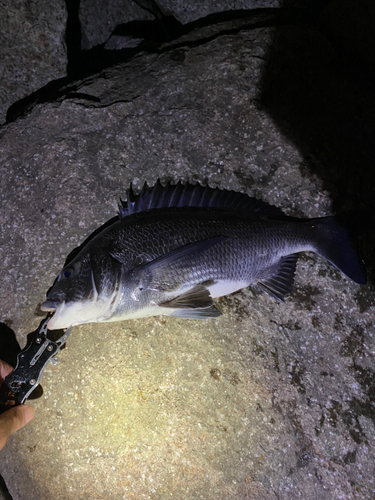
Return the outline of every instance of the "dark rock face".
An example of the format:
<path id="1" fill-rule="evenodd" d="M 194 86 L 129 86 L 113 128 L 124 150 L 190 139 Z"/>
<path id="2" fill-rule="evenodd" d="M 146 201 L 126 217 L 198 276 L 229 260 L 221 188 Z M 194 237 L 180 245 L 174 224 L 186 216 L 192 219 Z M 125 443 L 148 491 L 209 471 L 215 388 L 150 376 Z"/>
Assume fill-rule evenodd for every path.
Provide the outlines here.
<path id="1" fill-rule="evenodd" d="M 1 47 L 0 70 L 0 123 L 4 123 L 7 109 L 14 102 L 27 96 L 52 80 L 65 76 L 67 62 L 64 39 L 66 24 L 66 15 L 65 2 L 61 0 L 55 0 L 47 2 L 28 2 L 3 0 L 0 4 L 0 43 Z"/>
<path id="2" fill-rule="evenodd" d="M 0 472 L 14 500 L 153 498 L 199 499 L 359 499 L 373 496 L 375 306 L 373 285 L 357 286 L 316 256 L 304 255 L 299 259 L 294 290 L 284 305 L 255 290 L 246 290 L 216 301 L 224 316 L 204 322 L 167 318 L 150 318 L 119 323 L 91 324 L 75 328 L 57 366 L 47 368 L 42 380 L 44 395 L 34 402 L 36 419 L 10 439 L 0 458 Z M 69 252 L 102 223 L 115 215 L 118 201 L 132 180 L 136 189 L 157 179 L 196 181 L 252 194 L 284 209 L 290 216 L 313 217 L 331 214 L 333 208 L 365 210 L 349 217 L 351 230 L 372 271 L 374 234 L 365 216 L 374 186 L 373 172 L 366 170 L 373 157 L 371 134 L 374 94 L 348 73 L 330 40 L 315 27 L 277 21 L 264 13 L 257 17 L 204 26 L 175 39 L 148 46 L 144 52 L 138 47 L 121 62 L 92 76 L 57 85 L 48 96 L 40 94 L 18 119 L 2 127 L 0 138 L 0 254 L 3 278 L 0 284 L 1 323 L 8 340 L 0 345 L 14 347 L 13 330 L 21 344 L 40 321 L 38 306 Z"/>
<path id="3" fill-rule="evenodd" d="M 79 16 L 83 33 L 82 48 L 89 49 L 96 45 L 106 43 L 116 26 L 134 21 L 154 20 L 172 16 L 182 26 L 215 13 L 228 12 L 238 10 L 247 10 L 275 8 L 282 6 L 280 0 L 238 0 L 234 2 L 230 0 L 207 0 L 203 2 L 188 2 L 176 0 L 164 0 L 156 2 L 148 0 L 139 0 L 135 2 L 129 2 L 125 0 L 108 1 L 88 0 L 81 0 L 80 5 Z"/>
<path id="4" fill-rule="evenodd" d="M 142 8 L 134 2 L 128 2 L 123 0 L 111 1 L 82 0 L 80 3 L 79 16 L 82 33 L 82 48 L 87 50 L 97 45 L 105 43 L 109 38 L 113 31 L 118 25 L 128 23 L 135 20 L 152 20 L 156 18 L 146 10 Z"/>

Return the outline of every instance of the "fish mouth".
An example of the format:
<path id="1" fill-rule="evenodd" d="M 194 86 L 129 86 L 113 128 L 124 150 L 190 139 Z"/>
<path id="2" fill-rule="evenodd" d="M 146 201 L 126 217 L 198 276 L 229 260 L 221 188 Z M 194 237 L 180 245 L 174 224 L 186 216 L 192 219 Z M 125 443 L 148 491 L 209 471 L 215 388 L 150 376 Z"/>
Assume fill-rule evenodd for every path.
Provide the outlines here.
<path id="1" fill-rule="evenodd" d="M 48 294 L 46 300 L 42 303 L 40 307 L 41 311 L 50 312 L 54 312 L 60 307 L 61 307 L 65 300 L 65 295 L 60 293 L 58 294 L 54 293 L 56 294 L 51 294 L 49 297 Z"/>
<path id="2" fill-rule="evenodd" d="M 41 311 L 50 312 L 55 312 L 59 304 L 61 304 L 61 301 L 51 300 L 53 299 L 47 299 L 46 301 L 42 303 L 40 307 Z"/>
<path id="3" fill-rule="evenodd" d="M 40 310 L 47 312 L 54 313 L 49 320 L 47 325 L 48 330 L 53 330 L 62 328 L 66 328 L 72 325 L 66 323 L 66 318 L 64 318 L 64 312 L 66 312 L 66 304 L 64 300 L 52 299 L 48 299 L 40 305 Z M 62 321 L 65 324 L 61 324 Z"/>

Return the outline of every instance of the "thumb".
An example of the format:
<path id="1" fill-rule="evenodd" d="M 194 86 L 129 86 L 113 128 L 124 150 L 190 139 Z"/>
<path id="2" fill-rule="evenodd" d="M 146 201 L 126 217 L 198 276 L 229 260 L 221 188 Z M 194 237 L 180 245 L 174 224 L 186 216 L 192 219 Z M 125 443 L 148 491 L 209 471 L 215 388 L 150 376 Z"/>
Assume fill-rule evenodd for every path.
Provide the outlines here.
<path id="1" fill-rule="evenodd" d="M 34 416 L 34 408 L 26 404 L 25 404 L 11 408 L 2 414 L 0 416 L 0 451 L 4 446 L 9 435 L 18 430 L 28 423 Z"/>

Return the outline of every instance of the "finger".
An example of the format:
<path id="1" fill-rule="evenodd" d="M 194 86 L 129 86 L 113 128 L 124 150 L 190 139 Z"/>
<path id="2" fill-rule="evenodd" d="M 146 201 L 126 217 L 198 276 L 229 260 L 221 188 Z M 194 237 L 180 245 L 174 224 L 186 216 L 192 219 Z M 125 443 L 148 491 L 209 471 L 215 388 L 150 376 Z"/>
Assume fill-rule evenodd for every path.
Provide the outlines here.
<path id="1" fill-rule="evenodd" d="M 0 382 L 2 382 L 5 377 L 10 373 L 13 371 L 13 367 L 11 366 L 7 363 L 1 360 L 0 361 Z"/>
<path id="2" fill-rule="evenodd" d="M 4 446 L 10 434 L 18 430 L 27 424 L 34 416 L 34 408 L 26 404 L 11 408 L 0 416 L 0 450 Z"/>

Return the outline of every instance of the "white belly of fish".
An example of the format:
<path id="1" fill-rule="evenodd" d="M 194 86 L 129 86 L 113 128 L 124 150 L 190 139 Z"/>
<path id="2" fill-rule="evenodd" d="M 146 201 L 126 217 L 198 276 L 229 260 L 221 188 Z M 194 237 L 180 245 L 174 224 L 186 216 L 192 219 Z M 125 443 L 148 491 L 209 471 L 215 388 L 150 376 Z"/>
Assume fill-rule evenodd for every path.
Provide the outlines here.
<path id="1" fill-rule="evenodd" d="M 212 298 L 220 297 L 226 295 L 230 294 L 243 288 L 250 286 L 248 282 L 241 281 L 237 281 L 221 280 L 212 285 L 207 288 L 210 292 Z"/>
<path id="2" fill-rule="evenodd" d="M 174 316 L 176 309 L 160 306 L 154 302 L 137 310 L 129 311 L 124 310 L 124 313 L 119 312 L 112 317 L 105 320 L 107 322 L 147 317 L 161 315 Z M 247 282 L 241 281 L 237 281 L 221 280 L 212 285 L 207 287 L 212 298 L 221 297 L 221 296 L 230 294 L 249 285 Z M 164 300 L 169 300 L 182 294 L 187 292 L 191 287 L 184 286 L 179 290 L 165 294 Z"/>
<path id="3" fill-rule="evenodd" d="M 63 302 L 58 305 L 55 313 L 48 323 L 48 329 L 53 330 L 91 322 L 102 322 L 107 321 L 118 301 L 117 293 L 110 297 L 102 298 L 95 297 L 94 300 L 87 300 L 79 302 Z"/>
<path id="4" fill-rule="evenodd" d="M 86 323 L 95 322 L 112 322 L 131 319 L 135 319 L 160 315 L 172 315 L 176 309 L 158 306 L 156 303 L 151 303 L 138 309 L 120 311 L 113 313 L 120 301 L 122 294 L 118 294 L 117 297 L 102 299 L 96 296 L 94 300 L 89 300 L 81 302 L 63 303 L 59 305 L 54 316 L 49 320 L 48 329 L 59 329 Z M 249 285 L 246 281 L 237 281 L 221 280 L 212 285 L 207 287 L 212 298 L 218 297 L 230 294 Z M 186 287 L 173 293 L 168 294 L 169 298 L 177 296 L 181 293 L 186 292 L 189 288 Z"/>

